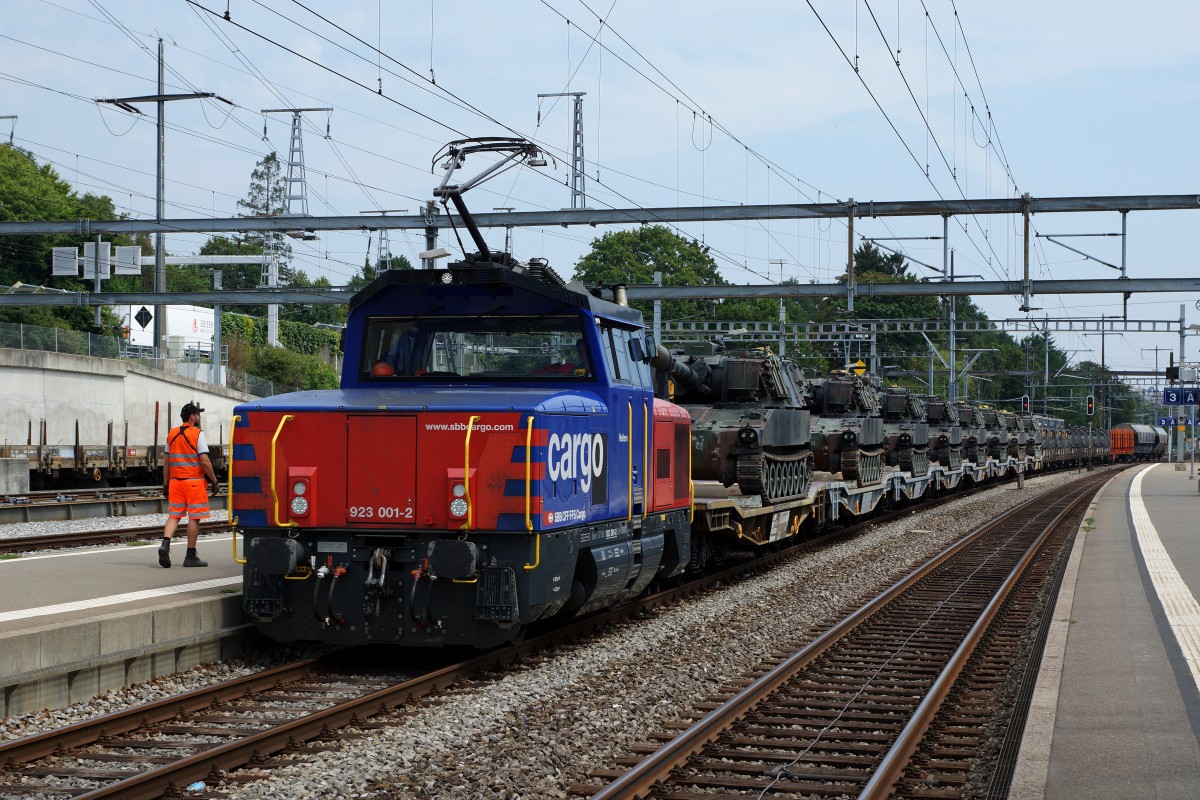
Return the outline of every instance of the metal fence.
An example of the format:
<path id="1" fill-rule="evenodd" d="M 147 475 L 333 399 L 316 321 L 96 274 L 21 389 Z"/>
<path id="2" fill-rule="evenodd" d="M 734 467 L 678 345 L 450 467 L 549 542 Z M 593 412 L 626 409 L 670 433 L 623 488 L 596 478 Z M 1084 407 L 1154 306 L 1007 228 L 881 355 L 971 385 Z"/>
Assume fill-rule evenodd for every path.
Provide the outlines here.
<path id="1" fill-rule="evenodd" d="M 276 386 L 272 381 L 256 376 L 222 367 L 215 377 L 214 368 L 208 357 L 187 356 L 180 358 L 164 358 L 142 357 L 142 348 L 130 347 L 124 339 L 112 336 L 102 336 L 80 331 L 12 323 L 0 322 L 0 348 L 42 351 L 127 360 L 154 369 L 180 375 L 207 383 L 216 383 L 231 389 L 264 398 L 283 391 L 290 391 L 291 387 Z"/>

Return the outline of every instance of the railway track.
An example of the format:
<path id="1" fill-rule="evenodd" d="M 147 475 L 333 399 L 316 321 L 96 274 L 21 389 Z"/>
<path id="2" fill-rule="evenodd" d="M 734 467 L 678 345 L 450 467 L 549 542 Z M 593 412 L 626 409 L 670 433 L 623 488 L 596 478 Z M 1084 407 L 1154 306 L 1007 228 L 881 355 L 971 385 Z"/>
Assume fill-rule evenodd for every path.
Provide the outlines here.
<path id="1" fill-rule="evenodd" d="M 165 512 L 165 500 L 158 486 L 35 491 L 0 495 L 0 524 L 75 520 Z M 227 494 L 219 493 L 210 497 L 210 506 L 225 509 Z"/>
<path id="2" fill-rule="evenodd" d="M 995 708 L 994 691 L 1005 681 L 1037 595 L 1045 589 L 1056 548 L 1065 548 L 1088 500 L 1112 473 L 1107 470 L 1033 499 L 977 529 L 793 653 L 709 703 L 697 706 L 698 720 L 659 737 L 666 745 L 649 745 L 622 763 L 632 768 L 592 773 L 601 783 L 571 787 L 573 792 L 604 800 L 619 798 L 669 798 L 673 800 L 782 797 L 960 797 L 980 751 L 997 748 L 987 726 L 1010 722 Z"/>
<path id="3" fill-rule="evenodd" d="M 158 539 L 162 537 L 163 527 L 160 523 L 152 526 L 146 526 L 71 532 L 20 537 L 0 538 L 0 554 L 19 553 L 42 550 L 94 545 L 115 544 Z M 224 532 L 231 529 L 230 522 L 221 520 L 208 520 L 199 522 L 201 534 Z"/>
<path id="4" fill-rule="evenodd" d="M 347 725 L 360 729 L 402 723 L 403 716 L 392 713 L 413 699 L 444 689 L 452 683 L 527 657 L 625 619 L 632 618 L 746 575 L 759 572 L 800 552 L 858 535 L 862 528 L 913 514 L 911 507 L 752 562 L 736 565 L 685 586 L 669 588 L 625 607 L 543 633 L 533 632 L 527 640 L 456 664 L 443 665 L 413 677 L 371 677 L 326 658 L 300 662 L 1 745 L 0 764 L 8 765 L 0 777 L 0 796 L 118 797 L 123 798 L 160 797 L 202 780 L 212 788 L 262 777 L 256 773 L 236 773 L 239 767 L 265 768 L 295 761 L 283 756 L 308 748 L 315 750 L 329 749 L 347 735 L 338 731 Z M 187 792 L 187 796 L 204 797 L 205 793 Z M 947 503 L 963 496 L 943 498 Z"/>
<path id="5" fill-rule="evenodd" d="M 684 586 L 669 588 L 625 607 L 527 638 L 520 643 L 402 680 L 365 682 L 360 673 L 345 679 L 346 669 L 327 659 L 309 660 L 5 744 L 0 744 L 0 764 L 9 764 L 0 777 L 0 797 L 40 794 L 90 798 L 113 797 L 126 798 L 157 797 L 203 780 L 212 787 L 221 781 L 251 780 L 253 776 L 228 773 L 244 765 L 269 769 L 278 754 L 303 747 L 328 748 L 342 726 L 370 727 L 389 723 L 373 720 L 413 700 L 473 675 L 525 658 L 557 645 L 735 579 L 761 571 L 797 553 L 857 535 L 864 527 L 885 522 L 888 518 L 866 522 L 752 562 L 736 565 Z M 911 515 L 911 507 L 890 514 L 892 519 Z"/>

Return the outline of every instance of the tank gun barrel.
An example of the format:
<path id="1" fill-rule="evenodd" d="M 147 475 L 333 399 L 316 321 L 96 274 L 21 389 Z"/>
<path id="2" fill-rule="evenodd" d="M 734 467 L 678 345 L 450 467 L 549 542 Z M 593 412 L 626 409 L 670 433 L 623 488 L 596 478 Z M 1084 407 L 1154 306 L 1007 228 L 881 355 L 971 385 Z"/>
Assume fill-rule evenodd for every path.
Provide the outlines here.
<path id="1" fill-rule="evenodd" d="M 657 344 L 655 353 L 650 362 L 653 368 L 667 375 L 677 384 L 689 389 L 701 388 L 705 383 L 707 378 L 707 369 L 702 373 L 696 366 L 687 364 L 679 360 L 665 348 L 661 344 Z M 702 360 L 695 363 L 707 367 Z"/>

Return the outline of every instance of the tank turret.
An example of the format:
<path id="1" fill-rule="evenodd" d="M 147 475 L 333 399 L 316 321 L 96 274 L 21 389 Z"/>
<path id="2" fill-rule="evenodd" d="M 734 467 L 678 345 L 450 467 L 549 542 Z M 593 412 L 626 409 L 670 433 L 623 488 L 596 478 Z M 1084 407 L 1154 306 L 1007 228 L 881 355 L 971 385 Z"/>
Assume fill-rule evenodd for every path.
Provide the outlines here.
<path id="1" fill-rule="evenodd" d="M 878 388 L 869 377 L 853 375 L 845 372 L 834 372 L 827 378 L 813 381 L 813 448 L 816 469 L 841 474 L 844 481 L 855 481 L 861 486 L 881 481 L 884 455 L 883 429 Z"/>
<path id="2" fill-rule="evenodd" d="M 926 420 L 926 412 L 923 400 L 903 387 L 886 387 L 881 394 L 881 404 L 888 466 L 898 466 L 901 471 L 909 472 L 914 476 L 925 476 L 929 470 L 929 427 Z"/>
<path id="3" fill-rule="evenodd" d="M 716 480 L 729 487 L 736 483 L 743 495 L 761 497 L 764 503 L 777 502 L 807 495 L 813 467 L 808 405 L 811 398 L 808 385 L 799 366 L 764 349 L 734 354 L 719 351 L 718 345 L 699 345 L 690 355 L 674 356 L 660 346 L 652 363 L 664 385 L 659 392 L 687 410 L 692 418 L 692 478 L 699 480 Z"/>

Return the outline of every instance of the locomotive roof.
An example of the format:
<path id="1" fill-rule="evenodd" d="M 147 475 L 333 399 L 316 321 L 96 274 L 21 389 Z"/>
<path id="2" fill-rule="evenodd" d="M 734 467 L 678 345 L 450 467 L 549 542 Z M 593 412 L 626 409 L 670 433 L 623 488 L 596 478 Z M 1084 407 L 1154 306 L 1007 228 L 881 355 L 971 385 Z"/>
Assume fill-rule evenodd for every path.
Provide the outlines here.
<path id="1" fill-rule="evenodd" d="M 531 272 L 523 273 L 511 267 L 493 262 L 456 262 L 445 268 L 430 270 L 389 269 L 353 296 L 349 305 L 350 311 L 381 295 L 399 290 L 410 291 L 415 288 L 433 292 L 452 289 L 458 292 L 489 294 L 520 292 L 543 297 L 550 301 L 589 310 L 592 314 L 639 327 L 643 326 L 642 314 L 638 311 L 555 282 Z"/>
<path id="2" fill-rule="evenodd" d="M 450 412 L 480 410 L 501 412 L 534 410 L 545 413 L 587 414 L 607 412 L 607 404 L 595 393 L 575 390 L 567 391 L 544 388 L 507 387 L 502 398 L 495 391 L 458 384 L 411 388 L 398 392 L 385 387 L 301 391 L 266 397 L 239 404 L 238 409 L 248 411 L 283 411 L 292 410 L 349 412 L 424 411 Z"/>

